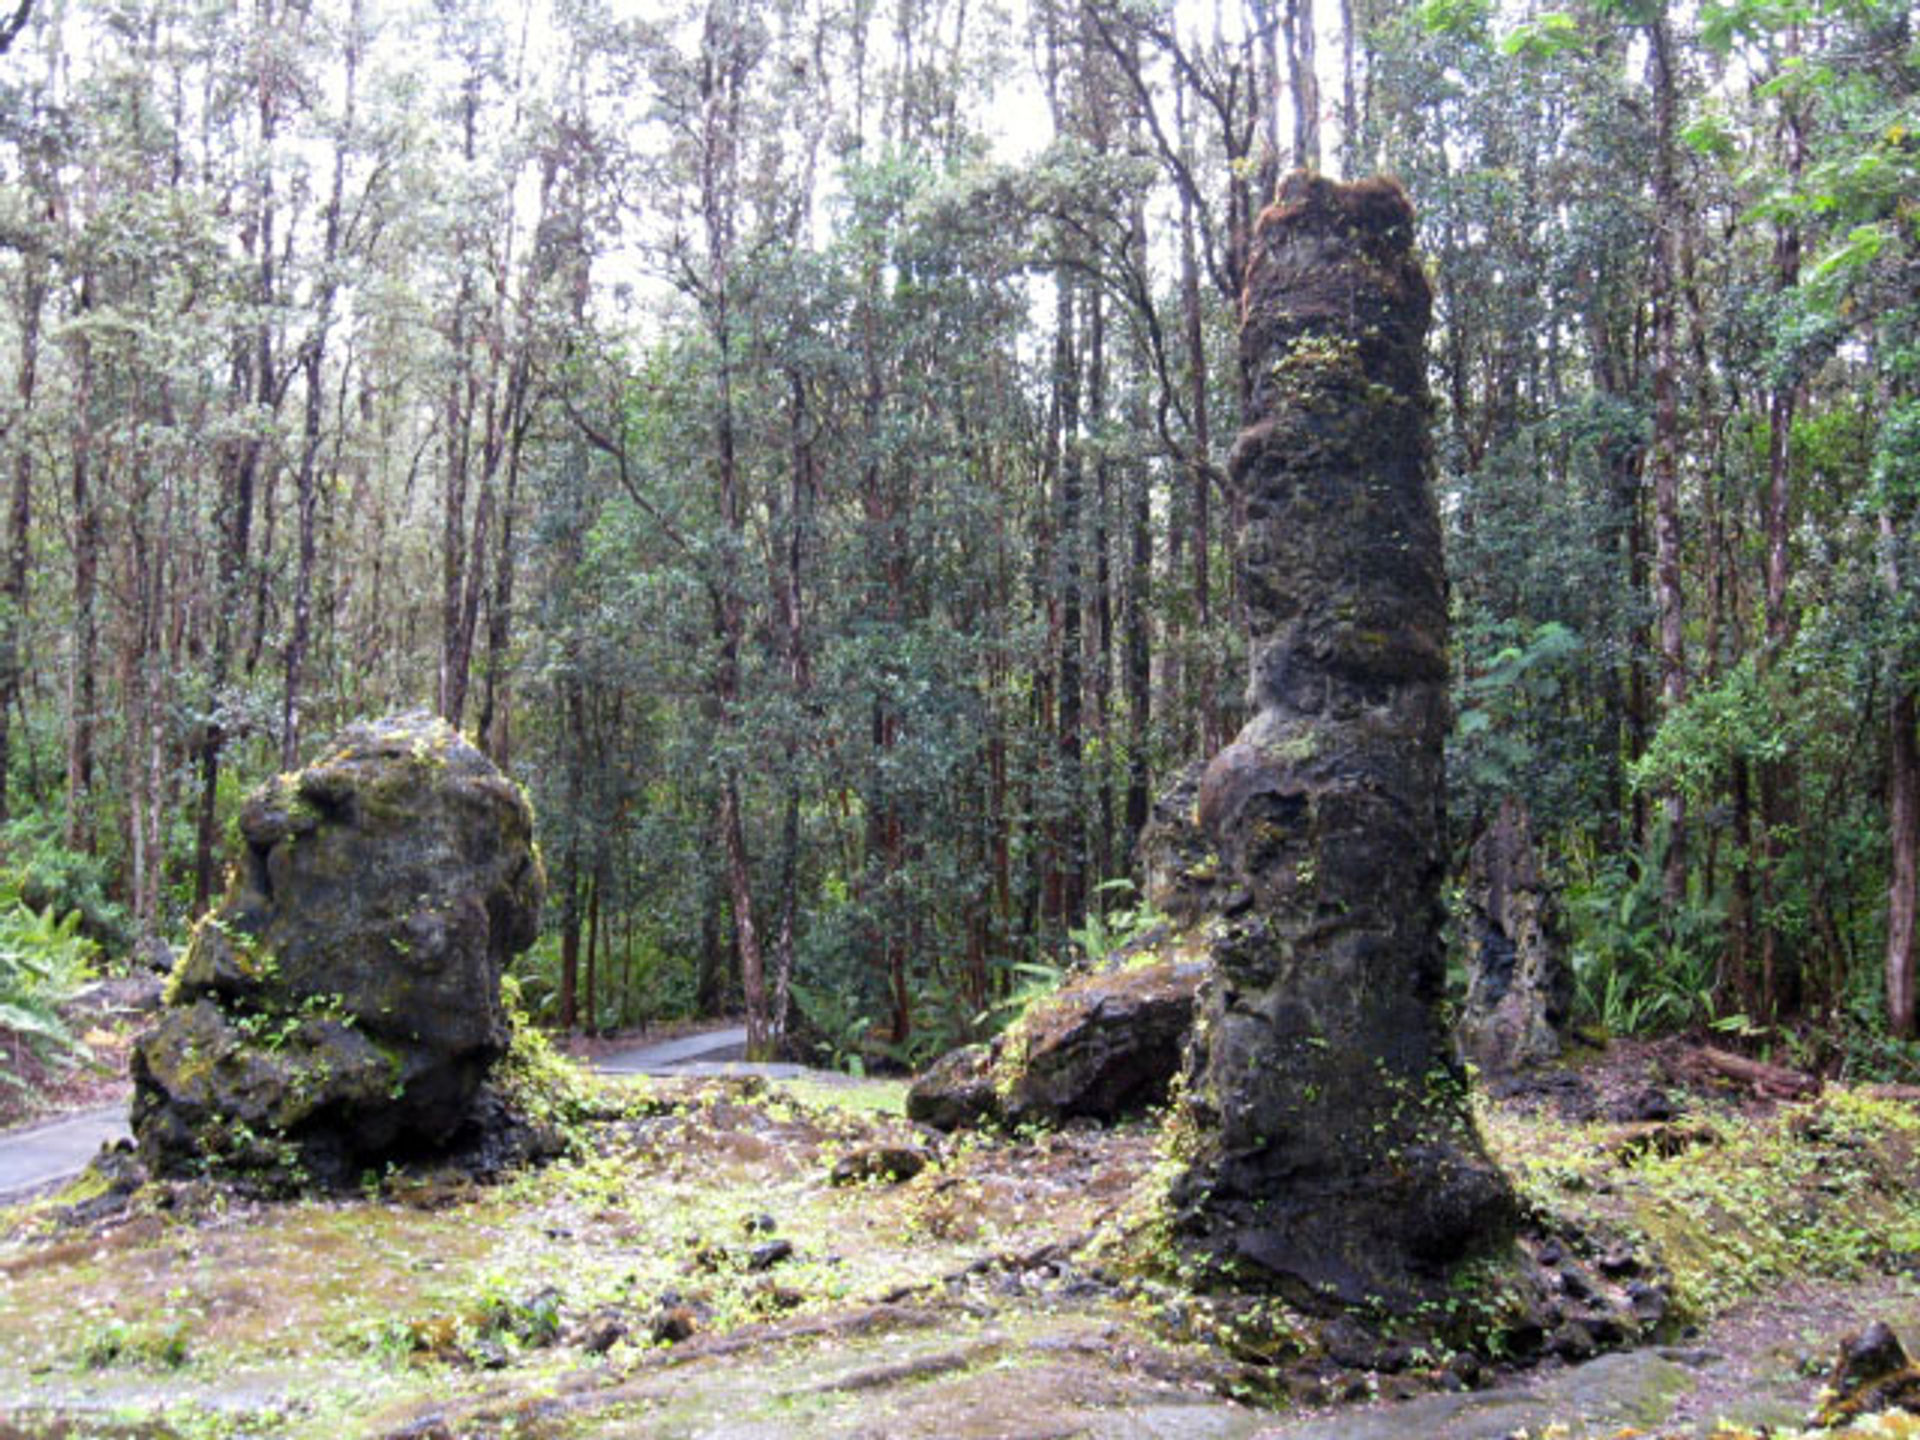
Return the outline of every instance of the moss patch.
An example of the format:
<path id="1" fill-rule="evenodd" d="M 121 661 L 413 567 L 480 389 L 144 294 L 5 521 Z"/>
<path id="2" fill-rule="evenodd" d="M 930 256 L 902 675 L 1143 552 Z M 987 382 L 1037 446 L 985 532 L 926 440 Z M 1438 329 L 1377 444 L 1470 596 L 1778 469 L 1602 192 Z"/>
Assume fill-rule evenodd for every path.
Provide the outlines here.
<path id="1" fill-rule="evenodd" d="M 201 1182 L 150 1187 L 107 1229 L 63 1229 L 53 1217 L 79 1194 L 0 1215 L 0 1388 L 16 1416 L 70 1416 L 82 1433 L 339 1435 L 384 1433 L 442 1412 L 454 1433 L 545 1435 L 924 1435 L 1100 1432 L 1101 1415 L 1165 1416 L 1169 1432 L 1244 1437 L 1270 1430 L 1278 1387 L 1328 1359 L 1323 1339 L 1285 1307 L 1197 1296 L 1176 1263 L 1151 1263 L 1169 1168 L 1156 1127 L 953 1138 L 913 1181 L 833 1187 L 827 1178 L 839 1157 L 868 1145 L 926 1143 L 899 1115 L 898 1084 L 734 1081 L 594 1081 L 534 1046 L 519 1049 L 527 1084 L 566 1086 L 559 1115 L 577 1136 L 575 1156 L 490 1189 L 436 1171 L 368 1173 L 360 1197 L 256 1205 Z M 1835 1090 L 1823 1100 L 1762 1115 L 1697 1115 L 1684 1128 L 1712 1134 L 1673 1155 L 1622 1145 L 1628 1126 L 1572 1126 L 1491 1109 L 1482 1120 L 1530 1200 L 1602 1235 L 1632 1236 L 1672 1269 L 1678 1299 L 1702 1323 L 1800 1273 L 1864 1274 L 1889 1257 L 1920 1255 L 1919 1115 L 1898 1104 Z M 1417 1353 L 1378 1386 L 1434 1387 L 1443 1356 Z M 662 1318 L 683 1310 L 688 1328 L 669 1342 Z M 787 1241 L 792 1255 L 762 1264 L 769 1240 Z M 603 1348 L 589 1345 L 602 1321 L 620 1331 Z M 1824 1357 L 1834 1335 L 1808 1341 Z"/>
<path id="2" fill-rule="evenodd" d="M 1643 1125 L 1550 1125 L 1484 1109 L 1481 1117 L 1491 1147 L 1526 1197 L 1539 1207 L 1636 1241 L 1670 1270 L 1679 1315 L 1703 1321 L 1791 1276 L 1853 1277 L 1878 1258 L 1920 1254 L 1920 1114 L 1905 1104 L 1836 1088 L 1817 1100 L 1758 1116 L 1731 1112 L 1708 1115 L 1654 1133 Z"/>

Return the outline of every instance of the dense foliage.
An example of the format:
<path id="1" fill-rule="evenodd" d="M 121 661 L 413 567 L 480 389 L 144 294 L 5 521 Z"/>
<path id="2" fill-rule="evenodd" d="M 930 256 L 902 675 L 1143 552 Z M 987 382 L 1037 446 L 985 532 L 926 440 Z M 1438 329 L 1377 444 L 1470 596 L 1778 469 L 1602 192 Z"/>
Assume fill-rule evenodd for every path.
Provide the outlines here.
<path id="1" fill-rule="evenodd" d="M 1245 393 L 1232 324 L 1253 215 L 1284 165 L 1398 172 L 1420 205 L 1437 301 L 1436 436 L 1454 580 L 1458 705 L 1452 814 L 1461 849 L 1503 796 L 1524 798 L 1576 915 L 1584 995 L 1615 1026 L 1816 1019 L 1816 1033 L 1911 1031 L 1920 569 L 1920 59 L 1907 6 L 1864 0 L 1778 5 L 1599 0 L 1521 18 L 1484 0 L 1174 7 L 1131 0 L 1036 0 L 1012 14 L 943 0 L 660 4 L 641 18 L 591 0 L 366 4 L 366 0 L 40 0 L 0 46 L 0 492 L 0 788 L 9 862 L 105 879 L 98 893 L 58 897 L 115 949 L 178 929 L 215 890 L 222 830 L 244 788 L 350 717 L 425 704 L 469 729 L 534 792 L 555 899 L 524 992 L 554 1020 L 594 1027 L 745 1002 L 758 1046 L 794 1031 L 831 1052 L 919 1057 L 972 1029 L 1113 907 L 1156 784 L 1234 730 L 1243 644 L 1227 451 Z"/>

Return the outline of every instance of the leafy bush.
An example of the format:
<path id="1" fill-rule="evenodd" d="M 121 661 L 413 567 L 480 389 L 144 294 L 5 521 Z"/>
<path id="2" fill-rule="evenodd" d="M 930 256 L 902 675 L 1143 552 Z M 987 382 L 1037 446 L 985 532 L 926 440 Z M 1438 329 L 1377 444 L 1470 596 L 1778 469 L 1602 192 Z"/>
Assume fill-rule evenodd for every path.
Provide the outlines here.
<path id="1" fill-rule="evenodd" d="M 1576 1012 L 1614 1035 L 1631 1035 L 1682 1030 L 1712 1019 L 1717 978 L 1716 961 L 1722 917 L 1713 906 L 1689 903 L 1673 908 L 1662 889 L 1659 853 L 1603 859 L 1588 879 L 1570 888 L 1567 898 L 1574 934 L 1572 957 L 1576 986 Z"/>
<path id="2" fill-rule="evenodd" d="M 1088 963 L 1098 967 L 1118 952 L 1166 923 L 1167 917 L 1156 909 L 1150 900 L 1139 897 L 1132 882 L 1124 877 L 1106 881 L 1094 888 L 1097 896 L 1111 895 L 1117 898 L 1104 909 L 1090 908 L 1083 926 L 1069 931 L 1069 938 L 1084 955 Z"/>
<path id="3" fill-rule="evenodd" d="M 544 1033 L 534 1025 L 523 1006 L 522 991 L 514 976 L 502 977 L 502 1004 L 506 1012 L 511 1036 L 508 1050 L 496 1066 L 492 1076 L 509 1106 L 531 1119 L 565 1128 L 593 1109 L 598 1089 L 592 1076 L 555 1049 Z"/>
<path id="4" fill-rule="evenodd" d="M 83 1050 L 61 1021 L 58 1007 L 90 976 L 97 946 L 80 933 L 81 915 L 76 909 L 57 919 L 51 908 L 36 910 L 21 900 L 13 876 L 0 881 L 0 1041 L 0 1082 L 16 1089 L 24 1088 L 23 1063 L 29 1053 L 42 1064 L 62 1064 Z"/>
<path id="5" fill-rule="evenodd" d="M 26 814 L 0 827 L 0 853 L 6 857 L 6 873 L 0 880 L 0 904 L 22 903 L 36 911 L 50 911 L 58 917 L 77 913 L 80 932 L 105 950 L 122 953 L 132 942 L 131 926 L 124 908 L 107 897 L 107 868 L 100 859 L 68 849 L 60 839 L 58 813 L 49 811 Z"/>
<path id="6" fill-rule="evenodd" d="M 585 1016 L 585 956 L 581 956 L 576 992 L 582 1022 L 591 1020 L 596 1031 L 606 1032 L 688 1018 L 696 1014 L 697 975 L 695 961 L 669 952 L 643 933 L 618 946 L 618 953 L 603 965 L 597 979 L 594 1016 Z M 513 959 L 510 968 L 528 1014 L 539 1024 L 551 1027 L 559 1024 L 562 969 L 559 935 L 551 932 L 541 936 L 532 948 Z"/>

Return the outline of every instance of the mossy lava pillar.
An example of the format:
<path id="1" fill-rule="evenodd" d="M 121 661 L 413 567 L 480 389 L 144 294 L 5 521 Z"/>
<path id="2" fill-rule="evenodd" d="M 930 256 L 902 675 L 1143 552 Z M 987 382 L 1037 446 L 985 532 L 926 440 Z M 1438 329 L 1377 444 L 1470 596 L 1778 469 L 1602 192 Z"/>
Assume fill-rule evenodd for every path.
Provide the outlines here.
<path id="1" fill-rule="evenodd" d="M 1462 1078 L 1442 1023 L 1443 740 L 1448 726 L 1447 615 L 1439 523 L 1431 485 L 1424 350 L 1432 297 L 1413 249 L 1414 210 L 1397 184 L 1379 179 L 1347 185 L 1296 173 L 1259 221 L 1245 288 L 1242 345 L 1253 388 L 1248 421 L 1230 463 L 1247 508 L 1243 576 L 1251 620 L 1251 722 L 1208 766 L 1199 792 L 1199 819 L 1218 851 L 1227 896 L 1212 926 L 1213 972 L 1203 991 L 1187 1059 L 1181 1132 L 1187 1166 L 1171 1191 L 1176 1228 L 1219 1274 L 1305 1302 L 1401 1304 L 1431 1291 L 1454 1263 L 1494 1247 L 1511 1233 L 1516 1205 L 1474 1131 Z"/>

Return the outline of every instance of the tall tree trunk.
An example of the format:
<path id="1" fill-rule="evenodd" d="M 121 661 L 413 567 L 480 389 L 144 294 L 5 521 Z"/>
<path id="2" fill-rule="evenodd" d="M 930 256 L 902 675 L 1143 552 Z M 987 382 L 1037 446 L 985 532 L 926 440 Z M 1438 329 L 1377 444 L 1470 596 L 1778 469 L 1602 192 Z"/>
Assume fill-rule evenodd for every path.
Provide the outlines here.
<path id="1" fill-rule="evenodd" d="M 1369 168 L 1362 161 L 1363 145 L 1356 65 L 1356 29 L 1355 0 L 1339 0 L 1341 47 L 1341 142 L 1342 168 L 1346 178 L 1357 178 Z"/>
<path id="2" fill-rule="evenodd" d="M 1790 546 L 1792 495 L 1792 432 L 1798 404 L 1798 377 L 1790 372 L 1778 375 L 1768 395 L 1769 447 L 1765 522 L 1766 544 L 1765 592 L 1766 642 L 1759 659 L 1763 675 L 1770 675 L 1791 642 L 1795 621 L 1790 609 Z M 1760 765 L 1761 877 L 1761 967 L 1766 1014 L 1792 1013 L 1800 1007 L 1802 989 L 1799 957 L 1789 955 L 1777 920 L 1779 887 L 1786 858 L 1786 836 L 1796 825 L 1796 778 L 1791 758 L 1783 757 Z M 1799 285 L 1801 241 L 1797 224 L 1790 218 L 1777 222 L 1774 252 L 1775 288 L 1784 297 Z M 1805 140 L 1797 104 L 1789 95 L 1782 121 L 1783 165 L 1795 186 L 1805 165 Z M 1797 63 L 1800 49 L 1799 28 L 1796 23 L 1787 29 L 1788 64 Z"/>
<path id="3" fill-rule="evenodd" d="M 1057 482 L 1053 587 L 1061 618 L 1057 657 L 1058 707 L 1055 746 L 1058 771 L 1056 829 L 1060 882 L 1056 920 L 1063 930 L 1079 926 L 1084 915 L 1086 887 L 1083 815 L 1082 672 L 1082 572 L 1081 541 L 1084 452 L 1080 437 L 1081 403 L 1075 286 L 1069 272 L 1062 270 L 1056 277 L 1054 380 L 1055 425 L 1059 455 Z"/>
<path id="4" fill-rule="evenodd" d="M 70 467 L 73 526 L 73 590 L 72 639 L 67 676 L 68 700 L 67 794 L 69 806 L 65 838 L 68 849 L 92 851 L 91 799 L 97 706 L 96 671 L 98 644 L 97 597 L 100 525 L 92 468 L 94 358 L 90 341 L 83 331 L 75 341 L 79 354 L 74 410 L 76 425 Z M 92 308 L 92 277 L 82 276 L 78 310 L 84 315 Z"/>
<path id="5" fill-rule="evenodd" d="M 790 466 L 783 568 L 778 580 L 791 704 L 803 709 L 812 686 L 805 625 L 803 576 L 815 486 L 815 461 L 805 376 L 796 370 L 790 374 L 789 438 Z M 785 742 L 785 800 L 781 840 L 778 920 L 773 949 L 770 1042 L 776 1050 L 784 1044 L 788 1023 L 798 904 L 801 795 L 799 725 L 797 720 L 788 724 Z"/>
<path id="6" fill-rule="evenodd" d="M 734 932 L 739 952 L 742 993 L 746 1010 L 749 1059 L 764 1059 L 770 1056 L 772 1039 L 765 981 L 764 959 L 754 918 L 751 868 L 746 846 L 737 781 L 730 775 L 723 784 L 720 822 L 725 846 L 728 888 L 733 911 Z"/>
<path id="7" fill-rule="evenodd" d="M 558 1024 L 569 1032 L 579 1023 L 577 998 L 582 917 L 581 910 L 582 832 L 585 823 L 585 771 L 588 741 L 583 682 L 571 674 L 562 683 L 566 769 L 565 835 L 557 886 L 561 900 L 561 964 Z"/>
<path id="8" fill-rule="evenodd" d="M 1916 958 L 1920 958 L 1920 937 L 1916 933 L 1916 913 L 1920 906 L 1920 692 L 1911 681 L 1911 671 L 1900 663 L 1905 657 L 1896 653 L 1889 667 L 1892 694 L 1888 708 L 1888 783 L 1889 863 L 1887 937 L 1884 965 L 1889 1026 L 1896 1035 L 1909 1039 L 1916 1035 Z M 1879 521 L 1882 544 L 1882 578 L 1896 606 L 1902 597 L 1896 529 L 1891 513 L 1883 509 Z"/>
<path id="9" fill-rule="evenodd" d="M 1199 704 L 1199 750 L 1209 754 L 1219 746 L 1222 730 L 1215 701 L 1217 684 L 1210 657 L 1213 621 L 1211 585 L 1211 504 L 1213 481 L 1210 439 L 1209 384 L 1192 203 L 1183 190 L 1181 202 L 1181 296 L 1189 373 L 1192 434 L 1192 579 L 1197 629 L 1201 642 L 1195 682 Z"/>
<path id="10" fill-rule="evenodd" d="M 1128 706 L 1127 785 L 1124 822 L 1126 851 L 1130 857 L 1150 813 L 1152 774 L 1151 765 L 1153 564 L 1151 471 L 1144 464 L 1130 467 L 1129 525 L 1130 545 L 1125 608 L 1125 669 Z M 1145 432 L 1144 399 L 1136 405 L 1133 420 L 1135 431 Z"/>
<path id="11" fill-rule="evenodd" d="M 302 726 L 302 692 L 311 638 L 316 561 L 320 450 L 323 442 L 324 363 L 337 293 L 347 151 L 355 126 L 357 83 L 362 37 L 362 2 L 354 0 L 347 23 L 342 129 L 335 146 L 329 196 L 324 217 L 320 280 L 316 295 L 314 327 L 299 355 L 304 387 L 302 443 L 296 482 L 296 569 L 291 625 L 283 658 L 284 678 L 281 735 L 281 765 L 290 771 L 297 765 Z"/>
<path id="12" fill-rule="evenodd" d="M 1916 909 L 1920 896 L 1920 694 L 1910 685 L 1899 685 L 1888 708 L 1890 856 L 1887 937 L 1885 960 L 1886 990 L 1890 1027 L 1897 1036 L 1912 1038 L 1916 1032 L 1915 993 Z"/>
<path id="13" fill-rule="evenodd" d="M 1102 433 L 1105 429 L 1107 372 L 1104 299 L 1097 290 L 1089 297 L 1090 321 L 1087 414 L 1087 427 L 1095 437 L 1092 543 L 1095 572 L 1092 593 L 1094 612 L 1089 658 L 1091 665 L 1092 728 L 1099 759 L 1096 778 L 1097 826 L 1091 849 L 1094 880 L 1101 883 L 1115 874 L 1114 849 L 1113 731 L 1111 721 L 1113 678 L 1113 567 L 1110 553 L 1113 467 Z M 1106 908 L 1103 892 L 1097 907 L 1103 914 Z"/>
<path id="14" fill-rule="evenodd" d="M 600 938 L 602 918 L 602 867 L 597 859 L 588 879 L 586 961 L 584 981 L 583 1030 L 590 1037 L 599 1032 L 598 958 L 601 947 Z"/>
<path id="15" fill-rule="evenodd" d="M 266 444 L 257 432 L 240 439 L 225 459 L 217 607 L 209 666 L 208 713 L 200 735 L 201 787 L 195 849 L 195 909 L 204 908 L 212 899 L 218 844 L 218 793 L 224 748 L 229 738 L 227 689 L 236 655 L 243 649 L 244 630 L 238 619 L 248 598 L 256 499 Z M 276 77 L 263 69 L 253 77 L 260 151 L 258 192 L 248 225 L 255 280 L 254 301 L 260 316 L 234 357 L 231 390 L 235 406 L 269 412 L 277 406 L 273 319 L 276 297 L 276 202 L 272 165 L 279 118 Z M 271 0 L 259 0 L 254 21 L 263 38 L 276 24 Z"/>
<path id="16" fill-rule="evenodd" d="M 461 725 L 469 676 L 471 631 L 463 631 L 466 593 L 474 581 L 469 572 L 467 508 L 472 488 L 473 427 L 481 389 L 472 354 L 475 292 L 470 256 L 456 256 L 462 270 L 448 327 L 448 345 L 454 359 L 442 402 L 444 461 L 441 514 L 441 643 L 436 705 L 440 715 L 456 728 Z M 479 56 L 469 56 L 469 73 L 461 91 L 462 157 L 469 172 L 476 161 L 481 78 Z M 486 556 L 483 520 L 477 513 L 473 525 L 479 556 Z M 463 249 L 476 242 L 470 226 L 461 226 L 460 243 Z"/>
<path id="17" fill-rule="evenodd" d="M 14 389 L 19 409 L 2 438 L 11 438 L 17 430 L 8 517 L 6 561 L 0 576 L 0 824 L 10 816 L 10 727 L 14 710 L 21 700 L 26 661 L 34 474 L 32 437 L 27 433 L 34 411 L 42 319 L 48 290 L 46 258 L 37 246 L 29 246 L 22 254 L 20 310 L 20 357 Z"/>
<path id="18" fill-rule="evenodd" d="M 1316 22 L 1312 0 L 1286 0 L 1288 17 L 1289 65 L 1294 114 L 1293 161 L 1295 168 L 1317 171 L 1321 168 Z"/>
<path id="19" fill-rule="evenodd" d="M 1654 176 L 1655 228 L 1651 291 L 1654 339 L 1653 377 L 1654 409 L 1650 456 L 1655 516 L 1655 587 L 1663 716 L 1671 719 L 1685 702 L 1687 681 L 1684 626 L 1679 463 L 1678 319 L 1677 310 L 1678 240 L 1683 207 L 1676 174 L 1677 102 L 1676 60 L 1668 19 L 1663 9 L 1647 27 L 1649 47 L 1648 68 L 1655 120 Z M 1661 801 L 1669 833 L 1663 883 L 1669 904 L 1676 905 L 1685 900 L 1687 872 L 1684 806 L 1679 794 L 1670 792 Z"/>

